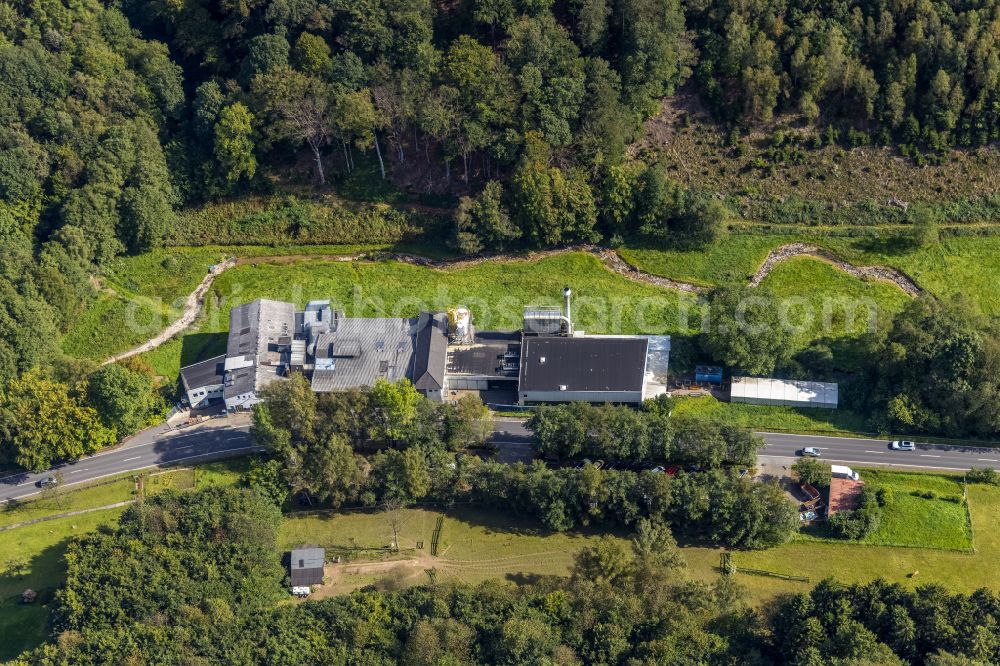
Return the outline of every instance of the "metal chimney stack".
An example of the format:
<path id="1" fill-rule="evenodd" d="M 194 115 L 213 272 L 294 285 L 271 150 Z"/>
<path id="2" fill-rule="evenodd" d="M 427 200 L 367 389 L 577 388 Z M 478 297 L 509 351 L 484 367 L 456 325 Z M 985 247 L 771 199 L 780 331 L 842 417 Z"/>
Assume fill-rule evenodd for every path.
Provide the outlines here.
<path id="1" fill-rule="evenodd" d="M 567 334 L 572 334 L 572 329 L 571 308 L 570 304 L 571 294 L 572 293 L 570 287 L 566 286 L 563 291 L 564 303 L 564 314 L 567 324 Z"/>

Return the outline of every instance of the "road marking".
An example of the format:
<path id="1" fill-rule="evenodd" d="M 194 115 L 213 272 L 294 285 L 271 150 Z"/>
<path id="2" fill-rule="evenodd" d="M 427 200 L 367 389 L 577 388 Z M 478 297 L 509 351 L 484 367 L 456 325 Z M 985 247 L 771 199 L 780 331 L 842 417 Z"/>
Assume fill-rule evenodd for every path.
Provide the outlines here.
<path id="1" fill-rule="evenodd" d="M 880 440 L 868 438 L 861 438 L 840 436 L 828 435 L 804 434 L 790 433 L 781 433 L 766 431 L 755 431 L 754 434 L 764 436 L 771 435 L 779 437 L 806 438 L 815 438 L 829 440 L 831 439 L 839 441 L 860 442 L 869 442 L 882 443 L 886 440 Z"/>
<path id="2" fill-rule="evenodd" d="M 1000 461 L 1000 460 L 996 459 L 991 459 L 981 458 L 976 459 L 979 461 L 993 462 L 997 462 Z"/>
<path id="3" fill-rule="evenodd" d="M 920 458 L 921 457 L 940 458 L 941 456 L 940 455 L 924 454 L 920 454 Z"/>
<path id="4" fill-rule="evenodd" d="M 967 467 L 961 466 L 952 466 L 952 467 L 928 465 L 918 465 L 892 462 L 872 461 L 850 460 L 838 459 L 826 459 L 827 462 L 847 464 L 853 464 L 861 466 L 870 465 L 879 465 L 891 467 L 898 467 L 931 470 L 943 470 L 954 471 L 967 469 Z M 800 458 L 788 456 L 761 456 L 765 458 L 786 460 L 794 462 Z"/>
<path id="5" fill-rule="evenodd" d="M 87 470 L 80 469 L 82 470 L 73 470 L 68 472 L 68 474 L 73 474 L 80 473 Z"/>
<path id="6" fill-rule="evenodd" d="M 141 456 L 135 456 L 137 457 L 128 458 L 123 460 L 122 462 L 129 462 L 135 460 L 137 460 L 141 458 Z"/>
<path id="7" fill-rule="evenodd" d="M 879 454 L 883 452 L 879 451 L 876 451 L 866 450 L 865 453 L 875 454 Z"/>

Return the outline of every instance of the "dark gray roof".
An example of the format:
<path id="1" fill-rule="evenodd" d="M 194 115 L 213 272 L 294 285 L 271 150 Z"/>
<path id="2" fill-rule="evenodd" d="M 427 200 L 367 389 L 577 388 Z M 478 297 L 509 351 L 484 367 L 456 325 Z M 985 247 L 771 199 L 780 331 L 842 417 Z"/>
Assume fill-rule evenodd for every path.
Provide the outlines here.
<path id="1" fill-rule="evenodd" d="M 413 384 L 419 390 L 435 390 L 444 388 L 447 357 L 448 337 L 447 339 L 448 323 L 447 314 L 442 312 L 433 313 L 421 312 L 417 320 L 414 359 Z"/>
<path id="2" fill-rule="evenodd" d="M 326 392 L 373 385 L 380 376 L 392 382 L 411 377 L 415 342 L 415 320 L 403 318 L 364 318 L 346 317 L 338 319 L 336 329 L 318 336 L 314 352 L 316 360 L 312 378 L 312 389 L 319 392 Z"/>
<path id="3" fill-rule="evenodd" d="M 323 584 L 323 570 L 325 559 L 325 550 L 321 548 L 304 548 L 292 550 L 290 557 L 290 569 L 291 583 L 293 587 Z"/>
<path id="4" fill-rule="evenodd" d="M 521 342 L 520 332 L 477 332 L 472 345 L 452 347 L 448 352 L 448 374 L 453 375 L 509 377 L 516 377 L 518 370 L 518 358 L 520 354 Z"/>
<path id="5" fill-rule="evenodd" d="M 183 385 L 186 391 L 214 385 L 219 385 L 223 384 L 225 355 L 221 355 L 181 368 L 180 373 Z"/>
<path id="6" fill-rule="evenodd" d="M 585 337 L 542 337 L 524 336 L 522 342 L 519 391 L 559 391 L 563 385 L 567 391 L 638 391 L 643 389 L 648 340 L 642 337 L 589 336 Z"/>

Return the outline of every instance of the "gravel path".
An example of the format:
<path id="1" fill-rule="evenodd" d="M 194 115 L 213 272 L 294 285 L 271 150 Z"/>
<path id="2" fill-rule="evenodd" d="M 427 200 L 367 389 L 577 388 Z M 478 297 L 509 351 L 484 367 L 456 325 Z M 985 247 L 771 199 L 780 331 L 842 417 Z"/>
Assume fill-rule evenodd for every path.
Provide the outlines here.
<path id="1" fill-rule="evenodd" d="M 195 321 L 203 306 L 204 297 L 215 278 L 226 270 L 236 265 L 236 261 L 232 259 L 228 259 L 218 264 L 214 265 L 199 285 L 186 299 L 182 316 L 161 332 L 146 342 L 129 350 L 108 358 L 102 362 L 102 365 L 110 364 L 129 357 L 149 351 L 163 344 L 186 329 Z"/>
<path id="2" fill-rule="evenodd" d="M 336 255 L 286 255 L 231 258 L 215 265 L 198 286 L 187 298 L 182 316 L 160 333 L 141 345 L 106 359 L 102 364 L 112 363 L 156 348 L 188 328 L 195 320 L 202 309 L 204 297 L 216 276 L 237 265 L 278 264 L 309 260 L 332 261 L 396 261 L 441 270 L 454 270 L 472 267 L 485 262 L 531 262 L 571 252 L 588 252 L 598 257 L 609 270 L 633 281 L 692 294 L 705 294 L 711 288 L 647 273 L 629 264 L 614 250 L 593 245 L 578 245 L 563 248 L 518 254 L 485 254 L 450 260 L 436 260 L 414 254 L 383 251 Z M 881 266 L 856 266 L 840 259 L 820 247 L 804 243 L 791 243 L 773 249 L 748 283 L 752 287 L 759 286 L 763 280 L 778 263 L 797 256 L 809 256 L 826 262 L 854 277 L 864 280 L 876 280 L 894 284 L 908 295 L 917 296 L 922 291 L 910 277 L 895 269 Z"/>
<path id="3" fill-rule="evenodd" d="M 854 277 L 864 280 L 876 280 L 894 284 L 907 294 L 913 296 L 919 295 L 922 291 L 910 277 L 895 269 L 881 266 L 856 266 L 840 259 L 820 247 L 804 243 L 791 243 L 773 249 L 760 267 L 750 280 L 749 284 L 753 287 L 759 286 L 776 264 L 793 257 L 802 256 L 809 256 L 828 263 Z"/>
<path id="4" fill-rule="evenodd" d="M 27 520 L 0 527 L 0 532 L 63 518 L 86 514 L 126 506 L 137 501 L 133 499 L 118 502 L 102 506 L 71 511 L 53 515 Z"/>

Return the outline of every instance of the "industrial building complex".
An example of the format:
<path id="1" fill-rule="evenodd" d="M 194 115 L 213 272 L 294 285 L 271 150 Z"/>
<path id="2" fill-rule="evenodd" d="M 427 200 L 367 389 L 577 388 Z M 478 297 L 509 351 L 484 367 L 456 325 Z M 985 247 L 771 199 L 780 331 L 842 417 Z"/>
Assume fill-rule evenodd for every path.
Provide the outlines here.
<path id="1" fill-rule="evenodd" d="M 326 392 L 374 385 L 377 380 L 410 380 L 419 392 L 439 402 L 463 391 L 491 392 L 522 404 L 573 401 L 638 403 L 666 392 L 670 336 L 589 335 L 574 329 L 570 308 L 570 289 L 564 289 L 563 306 L 526 307 L 521 331 L 477 331 L 469 309 L 460 306 L 445 312 L 422 312 L 411 318 L 377 318 L 347 317 L 326 301 L 311 301 L 300 312 L 289 302 L 260 299 L 231 309 L 226 354 L 181 368 L 181 382 L 193 408 L 222 400 L 228 410 L 247 409 L 259 401 L 261 388 L 298 372 L 310 379 L 313 391 Z"/>

